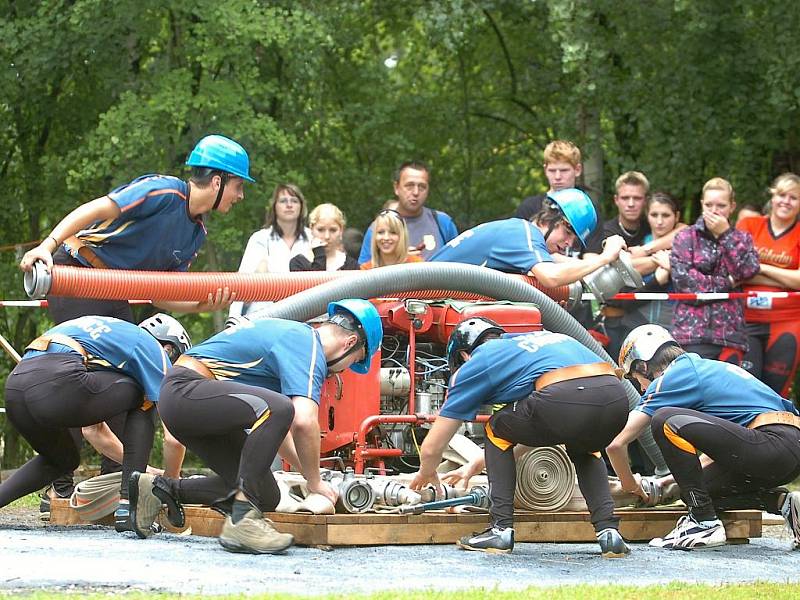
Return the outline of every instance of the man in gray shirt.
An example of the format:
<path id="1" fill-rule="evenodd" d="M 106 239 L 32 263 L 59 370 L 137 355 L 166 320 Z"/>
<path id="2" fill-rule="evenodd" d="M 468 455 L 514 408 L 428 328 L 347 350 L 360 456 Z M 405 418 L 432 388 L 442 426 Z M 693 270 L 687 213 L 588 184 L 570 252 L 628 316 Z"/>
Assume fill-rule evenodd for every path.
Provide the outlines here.
<path id="1" fill-rule="evenodd" d="M 394 182 L 394 190 L 397 200 L 396 210 L 403 219 L 408 229 L 409 249 L 411 253 L 421 253 L 422 257 L 426 260 L 442 247 L 446 243 L 458 235 L 458 231 L 451 217 L 443 212 L 434 210 L 425 206 L 429 191 L 430 174 L 426 165 L 417 161 L 410 161 L 402 164 L 395 173 Z M 371 246 L 374 227 L 371 225 L 365 233 L 358 262 L 362 264 L 371 260 Z"/>

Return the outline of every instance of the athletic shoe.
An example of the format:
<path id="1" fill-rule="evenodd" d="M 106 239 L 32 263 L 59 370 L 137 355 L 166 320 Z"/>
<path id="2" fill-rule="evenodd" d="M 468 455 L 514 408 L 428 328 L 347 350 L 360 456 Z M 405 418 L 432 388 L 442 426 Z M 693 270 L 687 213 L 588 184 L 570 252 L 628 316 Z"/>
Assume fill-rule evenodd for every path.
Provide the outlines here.
<path id="1" fill-rule="evenodd" d="M 152 492 L 162 503 L 167 509 L 167 517 L 171 525 L 179 529 L 185 527 L 185 514 L 182 505 L 172 494 L 172 489 L 169 484 L 168 480 L 161 476 L 156 476 L 153 480 L 153 485 Z"/>
<path id="2" fill-rule="evenodd" d="M 603 558 L 620 558 L 630 554 L 630 548 L 622 537 L 618 530 L 614 528 L 606 528 L 597 533 L 596 536 L 601 549 L 601 554 Z"/>
<path id="3" fill-rule="evenodd" d="M 50 485 L 39 493 L 40 500 L 39 509 L 39 517 L 41 521 L 49 522 L 50 518 L 51 500 L 53 498 L 68 498 L 72 495 L 72 490 L 68 490 L 62 494 L 57 491 L 53 485 Z"/>
<path id="4" fill-rule="evenodd" d="M 793 537 L 792 550 L 800 549 L 800 495 L 796 492 L 791 492 L 786 495 L 785 500 L 781 509 L 781 513 L 784 517 L 786 526 L 789 532 Z"/>
<path id="5" fill-rule="evenodd" d="M 649 546 L 671 549 L 689 550 L 706 548 L 724 545 L 727 539 L 723 523 L 718 519 L 711 521 L 699 522 L 690 514 L 679 519 L 674 529 L 662 538 L 655 538 L 649 542 Z"/>
<path id="6" fill-rule="evenodd" d="M 458 547 L 466 550 L 481 551 L 489 553 L 508 553 L 512 552 L 514 545 L 514 528 L 490 527 L 482 532 L 460 538 L 457 542 Z"/>
<path id="7" fill-rule="evenodd" d="M 280 554 L 293 544 L 294 539 L 292 535 L 276 531 L 269 520 L 264 518 L 261 512 L 256 509 L 251 509 L 244 517 L 234 524 L 230 516 L 226 517 L 221 534 L 218 539 L 223 548 L 230 552 L 256 554 Z"/>
<path id="8" fill-rule="evenodd" d="M 121 502 L 114 513 L 114 527 L 116 532 L 121 533 L 134 530 L 131 524 L 130 517 L 130 505 L 126 502 Z"/>
<path id="9" fill-rule="evenodd" d="M 154 475 L 133 471 L 128 483 L 128 490 L 130 506 L 130 521 L 137 536 L 143 539 L 150 537 L 153 533 L 152 525 L 155 521 L 163 503 L 153 492 L 153 485 Z"/>

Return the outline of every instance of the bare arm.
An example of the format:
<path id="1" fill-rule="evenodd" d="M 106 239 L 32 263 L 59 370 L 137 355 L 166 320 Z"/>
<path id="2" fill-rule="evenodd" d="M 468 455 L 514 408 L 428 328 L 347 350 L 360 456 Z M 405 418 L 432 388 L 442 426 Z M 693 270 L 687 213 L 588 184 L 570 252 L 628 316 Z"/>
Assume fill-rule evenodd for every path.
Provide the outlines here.
<path id="1" fill-rule="evenodd" d="M 163 427 L 164 438 L 163 443 L 163 456 L 164 476 L 171 478 L 180 478 L 181 467 L 185 456 L 185 448 L 171 433 L 164 425 Z"/>
<path id="2" fill-rule="evenodd" d="M 779 268 L 772 265 L 764 264 L 760 264 L 760 274 L 755 276 L 754 279 L 763 276 L 777 283 L 767 283 L 767 285 L 775 285 L 778 287 L 783 287 L 795 289 L 800 289 L 800 270 Z"/>
<path id="3" fill-rule="evenodd" d="M 82 427 L 81 432 L 84 438 L 102 455 L 121 464 L 123 460 L 123 446 L 121 442 L 104 421 L 93 425 Z"/>
<path id="4" fill-rule="evenodd" d="M 236 292 L 231 292 L 229 288 L 227 287 L 217 289 L 215 293 L 209 293 L 205 301 L 188 302 L 178 301 L 160 301 L 152 303 L 157 307 L 165 311 L 183 313 L 190 313 L 211 312 L 228 309 L 235 300 L 236 296 Z"/>
<path id="5" fill-rule="evenodd" d="M 81 432 L 84 438 L 102 455 L 118 463 L 122 464 L 123 460 L 123 446 L 121 442 L 104 421 L 93 425 L 82 427 Z M 147 472 L 158 475 L 163 474 L 163 470 L 154 468 L 148 465 Z"/>
<path id="6" fill-rule="evenodd" d="M 464 421 L 457 419 L 439 416 L 426 436 L 420 451 L 420 469 L 409 485 L 410 489 L 419 490 L 429 484 L 439 487 L 440 483 L 436 470 L 442 459 L 442 455 L 448 444 Z"/>
<path id="7" fill-rule="evenodd" d="M 457 469 L 448 472 L 442 475 L 441 480 L 451 485 L 465 489 L 469 486 L 470 479 L 485 469 L 485 453 L 481 454 Z M 518 444 L 512 450 L 516 460 L 534 448 Z"/>
<path id="8" fill-rule="evenodd" d="M 688 226 L 683 223 L 678 223 L 674 229 L 669 233 L 657 239 L 655 239 L 643 245 L 630 248 L 631 253 L 633 258 L 648 256 L 653 254 L 661 250 L 667 250 L 672 248 L 673 239 L 678 232 Z"/>
<path id="9" fill-rule="evenodd" d="M 638 493 L 641 489 L 639 483 L 634 476 L 630 467 L 628 449 L 629 444 L 638 437 L 641 432 L 650 424 L 651 418 L 642 412 L 634 410 L 630 412 L 625 426 L 606 449 L 608 457 L 619 479 L 623 490 L 627 492 Z"/>
<path id="10" fill-rule="evenodd" d="M 318 405 L 309 398 L 301 396 L 295 396 L 291 398 L 295 409 L 295 415 L 290 430 L 294 440 L 301 473 L 305 477 L 309 491 L 325 495 L 331 502 L 336 503 L 337 495 L 333 488 L 321 480 L 319 460 L 320 456 L 320 432 L 318 418 Z"/>
<path id="11" fill-rule="evenodd" d="M 119 207 L 108 196 L 103 196 L 82 205 L 75 209 L 60 221 L 48 236 L 37 246 L 26 253 L 23 257 L 19 266 L 24 271 L 30 271 L 37 260 L 43 261 L 49 270 L 52 266 L 52 255 L 66 239 L 95 222 L 115 218 L 121 214 Z"/>
<path id="12" fill-rule="evenodd" d="M 538 263 L 532 267 L 529 274 L 533 276 L 546 287 L 555 287 L 572 283 L 616 260 L 619 256 L 619 251 L 625 248 L 624 240 L 619 236 L 612 236 L 606 239 L 604 249 L 601 254 L 586 254 L 582 260 L 566 262 L 546 262 Z"/>
<path id="13" fill-rule="evenodd" d="M 288 432 L 279 449 L 279 456 L 284 460 L 289 463 L 292 468 L 296 470 L 299 469 L 300 461 L 291 432 Z"/>

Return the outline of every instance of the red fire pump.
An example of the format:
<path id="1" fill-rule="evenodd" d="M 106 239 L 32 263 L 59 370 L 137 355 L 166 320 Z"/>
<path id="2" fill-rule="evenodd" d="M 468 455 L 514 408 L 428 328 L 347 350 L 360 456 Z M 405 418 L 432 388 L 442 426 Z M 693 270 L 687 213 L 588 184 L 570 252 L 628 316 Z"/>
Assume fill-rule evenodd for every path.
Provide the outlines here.
<path id="1" fill-rule="evenodd" d="M 492 319 L 511 333 L 542 330 L 539 308 L 529 304 L 443 302 L 410 300 L 373 300 L 383 321 L 384 335 L 381 351 L 373 358 L 371 370 L 365 375 L 357 375 L 349 370 L 328 379 L 323 387 L 319 413 L 321 436 L 321 452 L 324 457 L 337 457 L 353 467 L 356 473 L 363 473 L 366 467 L 375 467 L 381 472 L 391 469 L 402 472 L 415 471 L 418 466 L 418 447 L 444 401 L 449 377 L 445 348 L 450 335 L 457 324 L 470 317 L 481 316 Z M 479 422 L 465 424 L 463 434 L 473 438 L 483 438 L 483 425 Z M 478 421 L 486 421 L 486 415 L 479 415 Z"/>

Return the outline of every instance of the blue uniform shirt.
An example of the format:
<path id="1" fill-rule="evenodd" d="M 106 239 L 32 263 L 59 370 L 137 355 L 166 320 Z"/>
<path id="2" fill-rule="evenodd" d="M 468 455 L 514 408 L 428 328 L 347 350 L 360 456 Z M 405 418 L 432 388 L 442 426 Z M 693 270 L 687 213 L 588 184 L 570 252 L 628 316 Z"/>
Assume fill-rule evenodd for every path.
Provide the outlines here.
<path id="1" fill-rule="evenodd" d="M 189 189 L 187 183 L 174 177 L 153 174 L 143 176 L 110 192 L 108 196 L 123 211 L 116 219 L 97 222 L 77 234 L 109 268 L 137 270 L 186 271 L 205 240 L 207 232 L 202 219 L 193 220 L 189 213 Z M 90 265 L 72 249 L 71 254 L 84 265 Z"/>
<path id="2" fill-rule="evenodd" d="M 692 352 L 677 357 L 662 374 L 651 383 L 635 409 L 651 417 L 661 407 L 678 407 L 692 409 L 745 426 L 762 412 L 787 411 L 798 414 L 791 403 L 785 400 L 765 384 L 743 369 L 732 364 L 703 358 Z"/>
<path id="3" fill-rule="evenodd" d="M 483 266 L 509 273 L 527 274 L 533 266 L 541 262 L 552 262 L 552 255 L 548 252 L 543 235 L 533 223 L 522 219 L 512 218 L 503 220 L 484 223 L 464 232 L 449 242 L 429 260 L 465 263 Z"/>
<path id="4" fill-rule="evenodd" d="M 187 354 L 201 361 L 213 372 L 217 379 L 230 380 L 268 389 L 289 396 L 304 396 L 319 404 L 322 384 L 327 375 L 326 357 L 318 334 L 311 326 L 293 321 L 269 318 L 255 321 L 244 321 L 219 333 L 189 350 Z"/>
<path id="5" fill-rule="evenodd" d="M 111 317 L 99 316 L 85 316 L 58 324 L 43 335 L 59 334 L 68 336 L 80 344 L 87 354 L 87 367 L 93 370 L 106 369 L 120 372 L 133 378 L 142 388 L 147 398 L 154 403 L 158 401 L 161 382 L 171 364 L 160 343 L 151 335 L 143 329 L 134 324 Z M 46 351 L 29 350 L 23 355 L 23 360 L 47 353 L 78 353 L 67 346 L 55 343 L 51 343 Z"/>
<path id="6" fill-rule="evenodd" d="M 567 366 L 604 362 L 601 358 L 572 338 L 559 333 L 541 331 L 522 334 L 506 335 L 499 339 L 487 341 L 476 348 L 469 359 L 452 375 L 446 400 L 440 412 L 441 416 L 462 420 L 473 420 L 482 404 L 509 404 L 527 397 L 534 391 L 536 380 L 545 373 Z"/>

